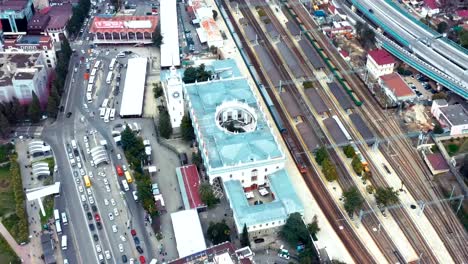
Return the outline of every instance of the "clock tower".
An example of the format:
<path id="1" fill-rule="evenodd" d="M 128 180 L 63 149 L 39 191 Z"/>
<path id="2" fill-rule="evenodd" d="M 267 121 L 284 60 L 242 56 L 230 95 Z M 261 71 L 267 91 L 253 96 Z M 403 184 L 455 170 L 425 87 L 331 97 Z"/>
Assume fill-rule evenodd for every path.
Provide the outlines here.
<path id="1" fill-rule="evenodd" d="M 185 113 L 184 110 L 184 102 L 182 90 L 182 82 L 181 78 L 178 74 L 176 69 L 173 65 L 170 69 L 170 75 L 166 82 L 166 87 L 165 92 L 167 107 L 171 120 L 171 124 L 174 129 L 180 127 L 181 121 Z"/>

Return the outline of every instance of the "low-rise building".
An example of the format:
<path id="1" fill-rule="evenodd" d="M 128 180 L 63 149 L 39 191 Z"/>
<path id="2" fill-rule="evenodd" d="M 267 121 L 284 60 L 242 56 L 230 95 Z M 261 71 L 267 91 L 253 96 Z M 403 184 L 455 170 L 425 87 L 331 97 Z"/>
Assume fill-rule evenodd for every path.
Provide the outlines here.
<path id="1" fill-rule="evenodd" d="M 450 170 L 449 166 L 443 155 L 440 153 L 424 153 L 423 156 L 426 163 L 432 174 L 435 175 L 447 172 Z"/>
<path id="2" fill-rule="evenodd" d="M 433 116 L 437 119 L 443 128 L 450 131 L 450 135 L 462 135 L 468 133 L 468 115 L 466 109 L 460 104 L 449 105 L 447 101 L 443 99 L 437 99 L 439 100 L 434 100 L 431 108 L 431 112 Z"/>
<path id="3" fill-rule="evenodd" d="M 29 103 L 32 99 L 32 93 L 34 92 L 38 97 L 42 105 L 47 102 L 47 98 L 48 70 L 44 59 L 41 53 L 0 53 L 0 102 L 9 102 L 15 97 L 23 104 Z"/>
<path id="4" fill-rule="evenodd" d="M 417 97 L 415 93 L 407 84 L 398 73 L 392 73 L 386 75 L 380 76 L 379 80 L 379 84 L 384 92 L 393 104 L 399 104 L 403 102 L 413 102 Z"/>
<path id="5" fill-rule="evenodd" d="M 72 4 L 64 4 L 55 6 L 47 7 L 39 11 L 33 16 L 31 20 L 28 24 L 28 33 L 35 35 L 47 35 L 51 37 L 54 42 L 60 42 L 63 37 L 68 37 L 66 26 L 68 22 L 72 15 Z"/>
<path id="6" fill-rule="evenodd" d="M 371 78 L 376 79 L 384 75 L 392 74 L 394 69 L 396 61 L 393 56 L 384 49 L 376 49 L 368 52 L 367 59 L 366 67 Z"/>
<path id="7" fill-rule="evenodd" d="M 171 218 L 174 232 L 174 236 L 176 243 L 179 257 L 183 258 L 204 250 L 207 249 L 204 236 L 197 210 L 192 209 L 190 210 L 179 211 L 171 214 Z"/>
<path id="8" fill-rule="evenodd" d="M 192 0 L 188 1 L 190 13 L 196 18 L 193 20 L 193 24 L 198 24 L 200 27 L 196 29 L 201 43 L 206 43 L 209 47 L 214 46 L 220 49 L 223 45 L 223 38 L 216 22 L 213 18 L 213 11 L 212 7 L 207 5 L 203 0 Z"/>
<path id="9" fill-rule="evenodd" d="M 253 258 L 254 254 L 250 248 L 248 247 L 237 249 L 233 243 L 229 242 L 225 242 L 220 244 L 219 244 L 198 252 L 189 256 L 184 257 L 180 257 L 179 259 L 169 261 L 168 264 L 191 264 L 202 263 L 225 264 L 249 264 L 254 263 Z"/>
<path id="10" fill-rule="evenodd" d="M 56 54 L 51 36 L 37 35 L 20 35 L 18 36 L 11 36 L 5 37 L 3 47 L 3 52 L 10 53 L 35 53 L 39 52 L 42 53 L 45 60 L 48 68 L 55 68 L 56 64 Z"/>

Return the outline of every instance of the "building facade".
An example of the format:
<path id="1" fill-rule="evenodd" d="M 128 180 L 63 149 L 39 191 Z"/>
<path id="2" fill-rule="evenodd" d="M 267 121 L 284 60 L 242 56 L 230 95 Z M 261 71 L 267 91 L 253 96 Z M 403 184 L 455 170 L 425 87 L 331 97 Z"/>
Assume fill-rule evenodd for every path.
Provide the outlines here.
<path id="1" fill-rule="evenodd" d="M 395 66 L 395 60 L 392 55 L 387 52 L 386 50 L 382 49 L 375 49 L 377 50 L 372 50 L 368 52 L 367 58 L 366 67 L 371 78 L 376 79 L 384 75 L 392 74 Z"/>
<path id="2" fill-rule="evenodd" d="M 403 102 L 413 102 L 417 97 L 415 93 L 407 84 L 401 77 L 400 75 L 396 73 L 385 75 L 379 77 L 379 84 L 391 102 L 395 104 L 399 104 Z"/>
<path id="3" fill-rule="evenodd" d="M 443 128 L 450 131 L 450 135 L 454 136 L 459 135 L 463 135 L 468 133 L 468 114 L 465 108 L 460 104 L 449 105 L 447 101 L 442 99 L 443 100 L 434 100 L 431 108 L 431 112 L 433 116 L 437 119 Z"/>
<path id="4" fill-rule="evenodd" d="M 167 108 L 170 116 L 172 128 L 176 128 L 180 127 L 182 119 L 185 113 L 182 83 L 182 79 L 176 69 L 173 65 L 170 70 L 170 75 L 168 79 L 164 83 L 164 93 L 167 105 Z"/>
<path id="5" fill-rule="evenodd" d="M 4 39 L 3 49 L 2 51 L 0 47 L 0 51 L 8 53 L 34 53 L 41 52 L 46 63 L 46 66 L 50 69 L 55 68 L 56 64 L 56 53 L 54 49 L 52 38 L 48 36 L 24 35 L 20 35 L 18 36 L 12 36 Z"/>

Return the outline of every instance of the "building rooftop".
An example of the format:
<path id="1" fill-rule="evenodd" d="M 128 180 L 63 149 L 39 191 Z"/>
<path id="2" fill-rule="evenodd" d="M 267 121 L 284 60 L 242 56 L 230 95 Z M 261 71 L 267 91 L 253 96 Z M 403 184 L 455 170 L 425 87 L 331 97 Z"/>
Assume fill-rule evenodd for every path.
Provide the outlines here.
<path id="1" fill-rule="evenodd" d="M 30 30 L 44 30 L 47 26 L 51 18 L 50 17 L 48 14 L 43 14 L 39 12 L 37 12 L 31 19 L 28 23 L 27 27 L 29 31 Z"/>
<path id="2" fill-rule="evenodd" d="M 22 11 L 27 5 L 29 1 L 30 0 L 0 0 L 0 12 L 12 10 L 10 11 Z"/>
<path id="3" fill-rule="evenodd" d="M 190 210 L 186 210 L 177 212 L 171 214 L 172 223 L 174 231 L 174 236 L 176 241 L 178 253 L 181 258 L 186 257 L 198 252 L 202 251 L 206 249 L 206 245 L 200 221 L 197 211 L 194 209 Z"/>
<path id="4" fill-rule="evenodd" d="M 102 32 L 111 33 L 120 33 L 133 32 L 137 31 L 140 32 L 153 33 L 155 30 L 159 20 L 159 16 L 116 16 L 111 18 L 99 17 L 94 17 L 93 21 L 90 28 L 90 33 L 104 33 Z"/>
<path id="5" fill-rule="evenodd" d="M 441 153 L 433 153 L 431 154 L 427 154 L 426 157 L 432 168 L 437 171 L 444 170 L 448 170 L 449 168 L 449 167 L 445 159 Z"/>
<path id="6" fill-rule="evenodd" d="M 465 109 L 462 105 L 458 104 L 454 104 L 456 105 L 449 105 L 445 107 L 441 107 L 440 110 L 446 117 L 448 119 L 452 126 L 468 124 L 468 116 Z"/>
<path id="7" fill-rule="evenodd" d="M 468 9 L 463 9 L 465 10 L 457 10 L 456 13 L 457 15 L 463 18 L 468 18 Z"/>
<path id="8" fill-rule="evenodd" d="M 14 79 L 21 80 L 29 80 L 33 79 L 33 78 L 35 74 L 34 72 L 17 72 L 14 77 Z"/>
<path id="9" fill-rule="evenodd" d="M 19 69 L 30 69 L 35 67 L 36 62 L 40 55 L 40 53 L 0 53 L 0 86 L 5 86 L 12 85 L 12 80 L 15 75 Z"/>
<path id="10" fill-rule="evenodd" d="M 403 97 L 415 95 L 413 91 L 406 83 L 401 77 L 399 74 L 395 73 L 391 73 L 380 77 L 380 78 L 384 83 L 387 88 L 398 98 Z"/>
<path id="11" fill-rule="evenodd" d="M 201 200 L 200 196 L 198 191 L 200 183 L 200 179 L 197 168 L 194 164 L 176 168 L 176 173 L 179 183 L 180 188 L 182 195 L 182 199 L 186 210 L 200 207 L 205 206 Z"/>
<path id="12" fill-rule="evenodd" d="M 62 5 L 57 5 L 50 7 L 47 13 L 51 18 L 51 19 L 47 27 L 47 29 L 63 29 L 67 24 L 72 15 L 72 5 L 67 3 Z"/>
<path id="13" fill-rule="evenodd" d="M 221 79 L 199 83 L 187 84 L 184 87 L 186 98 L 189 102 L 195 124 L 197 125 L 202 137 L 205 151 L 205 160 L 211 168 L 220 168 L 226 166 L 238 166 L 242 163 L 249 163 L 276 158 L 284 158 L 284 154 L 280 150 L 274 137 L 263 113 L 259 108 L 257 99 L 254 95 L 248 82 L 245 78 L 239 77 L 237 67 L 234 60 L 219 61 L 213 66 L 215 71 Z M 231 126 L 238 126 L 239 129 L 227 128 Z M 243 130 L 243 132 L 230 132 L 235 131 Z"/>
<path id="14" fill-rule="evenodd" d="M 274 198 L 273 202 L 254 205 L 249 205 L 241 183 L 239 180 L 230 180 L 224 182 L 225 190 L 231 204 L 238 230 L 242 230 L 244 224 L 250 226 L 266 222 L 279 221 L 285 219 L 288 215 L 296 212 L 303 213 L 304 209 L 302 204 L 297 196 L 290 180 L 289 176 L 285 170 L 280 170 L 268 176 L 268 180 L 270 189 L 273 194 Z"/>
<path id="15" fill-rule="evenodd" d="M 223 39 L 219 29 L 216 23 L 213 18 L 205 18 L 207 19 L 203 19 L 200 23 L 201 29 L 202 27 L 205 33 L 205 36 L 208 42 L 217 41 L 223 41 Z"/>
<path id="16" fill-rule="evenodd" d="M 179 37 L 177 4 L 177 0 L 166 0 L 160 2 L 160 13 L 161 34 L 164 40 L 161 46 L 161 67 L 180 66 L 179 45 Z"/>
<path id="17" fill-rule="evenodd" d="M 374 49 L 376 50 L 371 50 L 368 52 L 368 56 L 369 56 L 379 65 L 384 65 L 388 64 L 395 63 L 395 60 L 393 56 L 385 50 L 383 49 Z"/>
<path id="18" fill-rule="evenodd" d="M 122 100 L 119 113 L 122 116 L 141 116 L 143 109 L 143 104 L 145 87 L 146 77 L 147 62 L 147 58 L 132 58 L 128 60 L 127 74 L 126 75 Z"/>
<path id="19" fill-rule="evenodd" d="M 226 254 L 228 254 L 230 258 L 231 263 L 236 263 L 249 264 L 253 262 L 249 259 L 253 256 L 251 249 L 247 247 L 236 250 L 235 245 L 230 242 L 223 242 L 225 243 L 218 244 L 204 250 L 191 255 L 167 262 L 173 264 L 187 264 L 204 263 L 209 264 L 214 263 L 218 264 L 226 262 L 216 262 L 222 258 L 228 261 L 230 261 L 226 259 Z"/>

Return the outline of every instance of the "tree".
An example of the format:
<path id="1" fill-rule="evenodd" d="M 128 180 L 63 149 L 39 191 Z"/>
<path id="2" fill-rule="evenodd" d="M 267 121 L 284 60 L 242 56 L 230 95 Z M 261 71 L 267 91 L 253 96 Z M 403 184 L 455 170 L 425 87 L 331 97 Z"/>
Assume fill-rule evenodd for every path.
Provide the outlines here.
<path id="1" fill-rule="evenodd" d="M 447 94 L 443 92 L 437 92 L 439 93 L 433 94 L 432 99 L 433 100 L 442 99 L 447 100 L 448 98 Z"/>
<path id="2" fill-rule="evenodd" d="M 171 137 L 173 130 L 172 131 L 172 126 L 170 121 L 170 117 L 168 112 L 164 110 L 160 112 L 159 120 L 159 124 L 158 129 L 159 127 L 159 132 L 162 137 L 167 139 Z"/>
<path id="3" fill-rule="evenodd" d="M 345 154 L 347 158 L 353 158 L 356 154 L 354 149 L 351 145 L 347 145 L 343 147 L 344 154 Z"/>
<path id="4" fill-rule="evenodd" d="M 330 182 L 334 181 L 338 179 L 338 175 L 336 169 L 329 159 L 327 157 L 322 163 L 322 172 L 323 172 L 326 179 Z"/>
<path id="5" fill-rule="evenodd" d="M 163 43 L 163 35 L 162 37 L 161 32 L 160 25 L 159 22 L 154 32 L 153 33 L 152 39 L 153 45 L 154 46 L 159 48 Z"/>
<path id="6" fill-rule="evenodd" d="M 49 97 L 47 104 L 46 111 L 49 118 L 56 118 L 58 113 L 57 102 L 55 98 L 56 97 L 50 96 Z"/>
<path id="7" fill-rule="evenodd" d="M 207 230 L 207 235 L 211 242 L 215 245 L 228 241 L 232 241 L 230 240 L 230 236 L 231 232 L 230 229 L 225 222 L 225 219 L 221 222 L 216 223 L 210 222 L 209 226 Z"/>
<path id="8" fill-rule="evenodd" d="M 32 95 L 32 101 L 30 105 L 29 106 L 28 113 L 29 117 L 33 123 L 36 123 L 40 121 L 41 117 L 42 114 L 39 100 L 37 96 L 33 90 Z"/>
<path id="9" fill-rule="evenodd" d="M 217 54 L 218 52 L 218 48 L 216 46 L 212 45 L 211 47 L 210 45 L 210 52 L 213 54 Z"/>
<path id="10" fill-rule="evenodd" d="M 64 37 L 61 43 L 61 51 L 64 55 L 66 58 L 70 58 L 70 57 L 72 54 L 72 50 L 69 43 L 68 39 L 65 37 Z"/>
<path id="11" fill-rule="evenodd" d="M 319 225 L 318 227 L 318 222 L 317 215 L 314 215 L 314 216 L 311 223 L 307 224 L 307 229 L 311 235 L 315 236 L 320 230 Z"/>
<path id="12" fill-rule="evenodd" d="M 349 216 L 352 217 L 354 212 L 355 211 L 361 208 L 364 202 L 363 198 L 356 187 L 353 187 L 343 193 L 344 201 L 344 207 Z"/>
<path id="13" fill-rule="evenodd" d="M 468 48 L 468 30 L 467 30 L 464 29 L 459 32 L 459 41 L 460 45 L 464 47 L 464 48 Z"/>
<path id="14" fill-rule="evenodd" d="M 192 155 L 192 164 L 195 164 L 199 169 L 202 164 L 202 159 L 200 154 L 197 150 L 197 152 L 193 152 Z"/>
<path id="15" fill-rule="evenodd" d="M 464 156 L 462 165 L 460 169 L 460 173 L 464 176 L 465 179 L 468 179 L 468 154 L 464 154 L 466 155 Z"/>
<path id="16" fill-rule="evenodd" d="M 0 113 L 0 136 L 4 138 L 5 138 L 9 135 L 10 129 L 9 123 L 8 120 L 5 115 L 1 112 Z"/>
<path id="17" fill-rule="evenodd" d="M 211 185 L 208 183 L 203 183 L 199 186 L 199 190 L 200 198 L 205 205 L 209 208 L 213 208 L 218 202 L 219 204 L 219 199 L 215 196 Z"/>
<path id="18" fill-rule="evenodd" d="M 437 26 L 437 32 L 441 33 L 441 34 L 446 32 L 448 28 L 448 24 L 444 21 L 440 22 Z"/>
<path id="19" fill-rule="evenodd" d="M 250 247 L 250 243 L 249 236 L 246 224 L 245 223 L 243 229 L 240 239 L 241 247 L 248 247 L 246 246 Z"/>
<path id="20" fill-rule="evenodd" d="M 294 213 L 290 215 L 281 229 L 280 234 L 282 238 L 286 240 L 290 246 L 295 247 L 300 243 L 307 245 L 311 242 L 308 229 L 304 223 L 302 217 L 299 213 Z"/>
<path id="21" fill-rule="evenodd" d="M 328 154 L 325 148 L 326 147 L 322 147 L 318 149 L 315 154 L 315 158 L 318 164 L 321 165 L 322 165 L 322 163 L 327 157 L 328 159 Z"/>
<path id="22" fill-rule="evenodd" d="M 194 129 L 192 126 L 192 122 L 189 115 L 186 113 L 182 119 L 181 122 L 181 130 L 182 138 L 187 141 L 191 141 L 195 138 Z"/>
<path id="23" fill-rule="evenodd" d="M 356 154 L 352 160 L 352 164 L 351 164 L 353 168 L 354 171 L 359 175 L 361 175 L 363 171 L 363 167 L 362 163 L 360 159 Z"/>
<path id="24" fill-rule="evenodd" d="M 218 12 L 216 10 L 212 10 L 213 18 L 215 20 L 216 20 L 218 16 Z"/>
<path id="25" fill-rule="evenodd" d="M 162 96 L 163 94 L 163 90 L 160 84 L 161 83 L 153 83 L 153 90 L 154 98 L 156 99 Z"/>
<path id="26" fill-rule="evenodd" d="M 437 122 L 434 127 L 433 129 L 433 133 L 436 134 L 440 134 L 444 133 L 444 130 L 441 125 Z"/>
<path id="27" fill-rule="evenodd" d="M 206 81 L 211 77 L 212 73 L 211 71 L 207 71 L 204 64 L 202 64 L 198 67 L 194 67 L 190 66 L 184 71 L 183 82 L 186 83 L 202 82 Z"/>
<path id="28" fill-rule="evenodd" d="M 396 203 L 399 201 L 398 195 L 399 197 L 399 195 L 398 191 L 394 191 L 392 187 L 385 187 L 387 188 L 382 187 L 378 187 L 376 190 L 375 195 L 376 201 L 379 208 L 383 208 Z"/>

